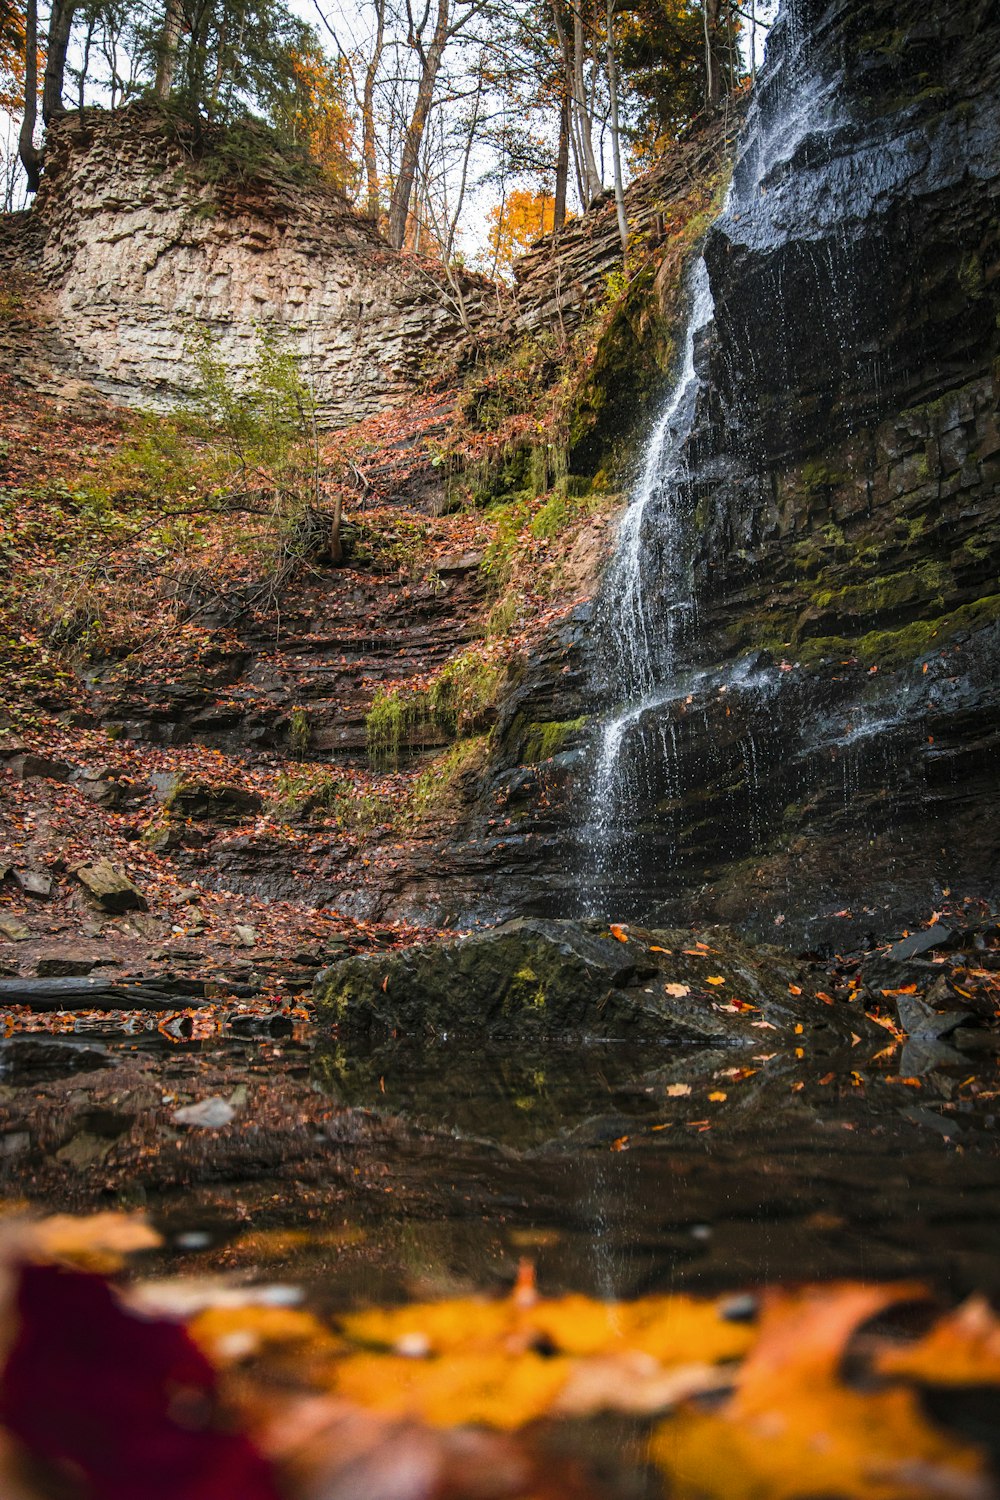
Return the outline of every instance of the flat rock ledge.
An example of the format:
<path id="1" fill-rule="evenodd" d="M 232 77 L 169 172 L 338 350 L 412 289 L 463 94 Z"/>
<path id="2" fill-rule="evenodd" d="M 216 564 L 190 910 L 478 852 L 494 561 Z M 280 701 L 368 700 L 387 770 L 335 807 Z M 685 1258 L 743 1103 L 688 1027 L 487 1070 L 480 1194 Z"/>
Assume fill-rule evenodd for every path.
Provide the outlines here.
<path id="1" fill-rule="evenodd" d="M 387 953 L 356 956 L 336 963 L 318 974 L 313 993 L 321 1017 L 335 1024 L 343 1038 L 381 1040 L 390 1037 L 468 1036 L 486 1038 L 553 1036 L 562 1038 L 766 1046 L 769 1040 L 800 1035 L 835 1049 L 879 1033 L 859 1004 L 820 1000 L 824 977 L 815 967 L 772 948 L 751 946 L 729 931 L 714 929 L 704 936 L 681 930 L 651 931 L 596 923 L 524 918 L 476 934 Z"/>

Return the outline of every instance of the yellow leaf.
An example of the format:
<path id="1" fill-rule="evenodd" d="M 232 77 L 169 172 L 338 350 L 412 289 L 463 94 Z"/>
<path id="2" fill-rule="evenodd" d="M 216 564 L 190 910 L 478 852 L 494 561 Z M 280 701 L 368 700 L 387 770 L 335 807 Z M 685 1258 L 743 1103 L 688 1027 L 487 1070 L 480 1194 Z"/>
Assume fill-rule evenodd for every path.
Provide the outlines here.
<path id="1" fill-rule="evenodd" d="M 240 1306 L 222 1306 L 206 1308 L 188 1323 L 188 1331 L 205 1354 L 217 1364 L 235 1363 L 258 1353 L 266 1345 L 308 1344 L 313 1347 L 333 1344 L 330 1334 L 312 1313 L 299 1308 L 251 1304 Z"/>
<path id="2" fill-rule="evenodd" d="M 658 1429 L 651 1446 L 654 1459 L 669 1476 L 672 1500 L 801 1500 L 804 1495 L 836 1495 L 858 1500 L 927 1500 L 947 1494 L 978 1496 L 989 1492 L 984 1456 L 972 1445 L 952 1439 L 929 1425 L 913 1392 L 901 1389 L 861 1393 L 844 1385 L 839 1375 L 845 1347 L 854 1330 L 890 1303 L 914 1296 L 914 1288 L 846 1285 L 767 1295 L 758 1341 L 736 1378 L 735 1394 L 713 1414 L 686 1408 Z"/>
<path id="3" fill-rule="evenodd" d="M 571 1363 L 566 1357 L 543 1357 L 530 1351 L 516 1357 L 497 1350 L 474 1353 L 453 1352 L 445 1359 L 422 1359 L 361 1353 L 350 1357 L 335 1367 L 334 1390 L 340 1396 L 372 1410 L 403 1416 L 418 1416 L 436 1426 L 479 1424 L 510 1431 L 548 1413 L 566 1382 Z"/>
<path id="4" fill-rule="evenodd" d="M 670 1097 L 684 1097 L 690 1095 L 692 1091 L 691 1085 L 682 1083 L 669 1084 L 666 1088 L 666 1094 Z"/>
<path id="5" fill-rule="evenodd" d="M 709 1093 L 708 1098 L 710 1102 L 722 1102 L 726 1100 L 728 1096 L 726 1092 L 718 1090 Z"/>
<path id="6" fill-rule="evenodd" d="M 128 1255 L 160 1247 L 162 1240 L 143 1215 L 107 1211 L 84 1217 L 53 1215 L 28 1227 L 28 1253 L 43 1259 L 65 1260 L 84 1269 L 107 1274 L 120 1268 Z"/>
<path id="7" fill-rule="evenodd" d="M 724 976 L 707 976 L 706 982 L 714 986 L 722 985 L 726 982 Z"/>

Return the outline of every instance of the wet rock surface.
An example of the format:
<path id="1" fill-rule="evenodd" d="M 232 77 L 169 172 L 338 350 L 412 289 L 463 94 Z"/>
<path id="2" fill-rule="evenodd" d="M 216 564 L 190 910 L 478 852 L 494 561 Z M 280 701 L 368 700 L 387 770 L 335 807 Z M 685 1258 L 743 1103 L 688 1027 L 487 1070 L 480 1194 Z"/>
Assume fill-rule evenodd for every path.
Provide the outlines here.
<path id="1" fill-rule="evenodd" d="M 859 1006 L 851 1011 L 815 996 L 820 985 L 812 969 L 777 951 L 755 950 L 731 933 L 710 931 L 706 939 L 684 930 L 644 931 L 554 920 L 518 919 L 480 934 L 373 957 L 346 959 L 317 976 L 313 998 L 343 1037 L 454 1035 L 580 1037 L 748 1045 L 759 1042 L 761 1031 L 789 1033 L 804 1026 L 821 1045 L 848 1044 L 852 1030 L 871 1034 L 872 1027 Z"/>
<path id="2" fill-rule="evenodd" d="M 662 693 L 637 709 L 621 751 L 630 764 L 631 804 L 622 810 L 612 878 L 595 879 L 591 796 L 599 720 L 616 708 L 619 683 L 582 628 L 567 681 L 555 652 L 536 652 L 518 687 L 522 722 L 550 719 L 549 698 L 559 698 L 558 718 L 587 724 L 544 770 L 544 797 L 517 725 L 503 720 L 492 793 L 513 828 L 487 888 L 495 909 L 565 915 L 578 911 L 581 887 L 591 908 L 657 923 L 695 916 L 743 925 L 793 945 L 842 947 L 888 934 L 953 891 L 987 898 L 996 892 L 996 785 L 1000 644 L 994 558 L 1000 521 L 996 376 L 1000 81 L 995 17 L 970 0 L 931 20 L 918 5 L 796 2 L 778 25 L 737 155 L 733 192 L 704 249 L 716 312 L 694 350 L 702 381 L 677 500 L 691 539 L 692 621 L 680 628 L 676 666 Z M 676 604 L 662 559 L 668 519 L 655 504 L 644 522 L 645 589 L 663 622 Z"/>

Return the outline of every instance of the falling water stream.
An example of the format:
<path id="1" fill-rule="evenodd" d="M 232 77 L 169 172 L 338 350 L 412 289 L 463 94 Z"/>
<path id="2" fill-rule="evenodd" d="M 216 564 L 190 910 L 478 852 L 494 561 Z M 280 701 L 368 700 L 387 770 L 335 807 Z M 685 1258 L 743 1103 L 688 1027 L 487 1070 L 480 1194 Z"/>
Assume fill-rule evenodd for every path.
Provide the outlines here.
<path id="1" fill-rule="evenodd" d="M 671 861 L 677 853 L 671 815 L 687 791 L 678 744 L 683 718 L 708 674 L 694 672 L 699 626 L 699 586 L 695 576 L 697 480 L 691 466 L 691 443 L 707 382 L 698 350 L 710 337 L 715 308 L 708 267 L 700 254 L 686 277 L 688 313 L 677 370 L 666 403 L 649 437 L 638 480 L 620 524 L 595 614 L 598 712 L 582 838 L 588 879 L 585 905 L 590 915 L 602 914 L 636 883 L 642 858 L 628 832 L 644 802 L 662 802 L 657 815 Z M 781 63 L 752 110 L 718 224 L 757 246 L 781 241 L 789 229 L 767 196 L 770 183 L 786 174 L 792 158 L 807 136 L 832 130 L 843 120 L 836 78 L 814 68 L 808 38 L 792 7 L 784 20 L 788 33 Z M 744 820 L 752 844 L 759 838 L 760 767 L 757 742 L 751 725 L 739 750 L 749 804 Z M 747 686 L 745 663 L 736 663 L 733 678 L 712 682 L 716 693 Z M 763 679 L 752 684 L 758 704 L 775 686 Z M 785 329 L 774 327 L 765 337 L 784 341 Z"/>

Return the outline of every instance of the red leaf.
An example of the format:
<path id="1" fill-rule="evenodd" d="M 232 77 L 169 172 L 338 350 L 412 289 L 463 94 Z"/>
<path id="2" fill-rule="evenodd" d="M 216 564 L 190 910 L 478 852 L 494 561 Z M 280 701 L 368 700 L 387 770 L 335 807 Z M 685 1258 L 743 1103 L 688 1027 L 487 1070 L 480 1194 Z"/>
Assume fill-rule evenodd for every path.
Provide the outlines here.
<path id="1" fill-rule="evenodd" d="M 14 1436 L 44 1464 L 82 1474 L 93 1500 L 279 1500 L 269 1466 L 243 1433 L 226 1429 L 220 1421 L 214 1370 L 181 1327 L 171 1322 L 137 1317 L 124 1309 L 102 1278 L 53 1266 L 28 1266 L 22 1269 L 17 1301 L 18 1333 L 0 1383 L 0 1417 Z"/>

